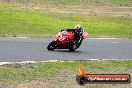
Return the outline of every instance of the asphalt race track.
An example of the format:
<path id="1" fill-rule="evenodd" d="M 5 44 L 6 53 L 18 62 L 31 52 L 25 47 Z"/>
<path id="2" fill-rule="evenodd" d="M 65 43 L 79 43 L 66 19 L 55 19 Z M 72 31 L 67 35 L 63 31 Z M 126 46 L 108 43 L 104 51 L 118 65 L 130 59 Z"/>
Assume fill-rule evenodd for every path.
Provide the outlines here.
<path id="1" fill-rule="evenodd" d="M 9 62 L 28 61 L 35 61 L 52 60 L 80 60 L 97 59 L 132 59 L 132 39 L 88 39 L 84 40 L 82 44 L 79 49 L 78 49 L 74 52 L 70 52 L 67 50 L 60 50 L 48 51 L 47 48 L 48 43 L 49 43 L 54 39 L 48 38 L 11 38 L 0 38 L 0 62 Z"/>

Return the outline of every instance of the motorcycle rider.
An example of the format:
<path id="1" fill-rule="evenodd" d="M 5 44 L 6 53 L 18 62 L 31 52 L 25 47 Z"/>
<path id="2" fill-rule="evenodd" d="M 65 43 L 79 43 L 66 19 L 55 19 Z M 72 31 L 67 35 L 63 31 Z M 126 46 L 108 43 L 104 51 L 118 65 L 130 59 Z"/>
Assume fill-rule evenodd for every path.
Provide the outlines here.
<path id="1" fill-rule="evenodd" d="M 65 29 L 60 31 L 62 31 L 73 32 L 74 34 L 75 40 L 74 41 L 77 45 L 78 48 L 81 44 L 83 39 L 82 34 L 83 36 L 83 30 L 80 24 L 77 24 L 74 29 Z"/>

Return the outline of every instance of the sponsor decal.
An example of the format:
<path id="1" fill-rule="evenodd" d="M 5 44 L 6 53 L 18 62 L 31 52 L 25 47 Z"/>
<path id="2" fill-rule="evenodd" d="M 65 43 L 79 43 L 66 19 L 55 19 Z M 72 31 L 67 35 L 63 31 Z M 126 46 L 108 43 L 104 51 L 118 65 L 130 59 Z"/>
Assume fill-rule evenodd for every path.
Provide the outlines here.
<path id="1" fill-rule="evenodd" d="M 87 74 L 85 70 L 85 68 L 84 70 L 80 64 L 78 71 L 79 71 L 77 75 L 76 76 L 76 80 L 78 84 L 82 85 L 88 83 L 94 83 L 92 84 L 97 83 L 130 83 L 131 81 L 131 76 L 128 74 Z"/>

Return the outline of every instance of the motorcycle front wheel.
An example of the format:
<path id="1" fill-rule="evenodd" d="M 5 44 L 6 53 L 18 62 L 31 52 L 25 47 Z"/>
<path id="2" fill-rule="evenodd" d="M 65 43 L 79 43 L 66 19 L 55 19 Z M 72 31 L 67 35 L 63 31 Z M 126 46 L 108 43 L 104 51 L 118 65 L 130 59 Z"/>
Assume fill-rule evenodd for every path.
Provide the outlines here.
<path id="1" fill-rule="evenodd" d="M 47 48 L 49 51 L 53 51 L 54 50 L 56 45 L 56 41 L 54 39 L 47 47 Z"/>

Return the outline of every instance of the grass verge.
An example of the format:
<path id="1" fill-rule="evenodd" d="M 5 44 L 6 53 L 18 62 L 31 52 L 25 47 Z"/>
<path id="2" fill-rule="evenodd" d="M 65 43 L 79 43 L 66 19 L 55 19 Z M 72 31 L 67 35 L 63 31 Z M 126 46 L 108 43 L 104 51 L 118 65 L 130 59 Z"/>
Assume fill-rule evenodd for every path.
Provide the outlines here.
<path id="1" fill-rule="evenodd" d="M 78 23 L 80 23 L 87 33 L 88 31 L 90 35 L 90 37 L 97 37 L 110 37 L 119 37 L 132 38 L 132 18 L 128 16 L 123 16 L 117 17 L 106 15 L 101 16 L 101 13 L 99 16 L 95 14 L 90 14 L 91 12 L 93 13 L 94 9 L 92 10 L 91 8 L 90 13 L 89 13 L 85 15 L 81 14 L 84 12 L 87 12 L 87 7 L 86 9 L 84 8 L 83 7 L 81 8 L 82 10 L 77 9 L 76 9 L 72 11 L 72 8 L 65 10 L 65 7 L 62 3 L 62 6 L 54 7 L 51 6 L 47 8 L 46 6 L 45 8 L 45 4 L 40 7 L 34 7 L 34 5 L 32 6 L 33 5 L 29 3 L 27 4 L 19 4 L 15 3 L 15 4 L 11 2 L 3 4 L 3 2 L 1 2 L 0 5 L 0 36 L 4 37 L 7 36 L 11 36 L 15 37 L 19 36 L 36 37 L 46 37 L 55 36 L 56 33 L 62 29 L 69 28 L 74 28 L 74 24 L 75 25 Z M 68 14 L 68 13 L 71 9 L 72 12 Z M 57 10 L 62 10 L 61 12 Z M 131 12 L 131 8 L 129 8 L 130 10 Z M 117 12 L 117 16 L 119 12 Z M 86 10 L 82 11 L 84 9 Z M 129 10 L 128 13 L 130 13 Z M 122 10 L 125 11 L 127 10 Z M 56 0 L 58 1 L 60 0 Z"/>
<path id="2" fill-rule="evenodd" d="M 99 69 L 101 70 L 108 69 L 106 70 L 120 68 L 128 69 L 132 69 L 132 60 L 126 61 L 128 60 L 123 60 L 125 61 L 83 61 L 67 62 L 68 61 L 64 62 L 43 62 L 45 63 L 39 62 L 35 64 L 7 64 L 0 66 L 0 81 L 1 83 L 8 82 L 17 82 L 15 83 L 25 81 L 36 80 L 44 77 L 51 78 L 55 77 L 55 75 L 62 71 L 70 71 L 77 72 L 77 71 L 79 64 L 82 64 L 89 73 L 89 70 Z"/>

